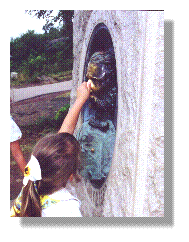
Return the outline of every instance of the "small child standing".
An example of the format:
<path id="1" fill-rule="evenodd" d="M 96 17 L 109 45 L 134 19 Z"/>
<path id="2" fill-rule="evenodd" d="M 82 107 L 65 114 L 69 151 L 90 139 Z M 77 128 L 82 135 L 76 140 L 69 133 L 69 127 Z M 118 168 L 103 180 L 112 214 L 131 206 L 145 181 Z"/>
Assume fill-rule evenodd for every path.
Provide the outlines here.
<path id="1" fill-rule="evenodd" d="M 80 204 L 79 200 L 70 194 L 65 188 L 70 177 L 74 177 L 76 181 L 79 181 L 79 175 L 77 174 L 79 162 L 80 145 L 73 135 L 81 109 L 88 98 L 89 98 L 91 86 L 89 83 L 83 82 L 77 91 L 77 97 L 75 103 L 69 111 L 58 133 L 48 135 L 40 140 L 35 146 L 32 153 L 31 158 L 26 167 L 24 174 L 23 187 L 11 210 L 11 216 L 14 217 L 80 217 L 82 216 L 79 209 Z"/>

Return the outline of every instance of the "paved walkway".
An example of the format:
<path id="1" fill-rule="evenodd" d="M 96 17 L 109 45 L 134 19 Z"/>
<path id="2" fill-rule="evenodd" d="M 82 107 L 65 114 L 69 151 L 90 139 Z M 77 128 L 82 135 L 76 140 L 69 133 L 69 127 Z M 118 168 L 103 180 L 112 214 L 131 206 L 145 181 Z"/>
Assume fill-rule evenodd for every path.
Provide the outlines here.
<path id="1" fill-rule="evenodd" d="M 38 86 L 32 87 L 23 88 L 15 89 L 11 89 L 10 92 L 10 96 L 12 100 L 12 102 L 15 102 L 23 100 L 37 96 L 56 92 L 67 91 L 71 90 L 72 86 L 72 80 L 70 81 L 66 81 L 58 83 L 51 84 Z"/>

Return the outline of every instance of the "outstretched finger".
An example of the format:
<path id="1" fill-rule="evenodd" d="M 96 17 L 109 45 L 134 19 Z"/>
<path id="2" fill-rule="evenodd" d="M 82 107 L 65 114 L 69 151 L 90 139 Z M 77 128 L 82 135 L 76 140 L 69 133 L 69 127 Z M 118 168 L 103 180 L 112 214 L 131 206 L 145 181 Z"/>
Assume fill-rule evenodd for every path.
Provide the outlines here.
<path id="1" fill-rule="evenodd" d="M 91 89 L 91 82 L 88 81 L 87 83 L 87 87 L 90 92 Z"/>

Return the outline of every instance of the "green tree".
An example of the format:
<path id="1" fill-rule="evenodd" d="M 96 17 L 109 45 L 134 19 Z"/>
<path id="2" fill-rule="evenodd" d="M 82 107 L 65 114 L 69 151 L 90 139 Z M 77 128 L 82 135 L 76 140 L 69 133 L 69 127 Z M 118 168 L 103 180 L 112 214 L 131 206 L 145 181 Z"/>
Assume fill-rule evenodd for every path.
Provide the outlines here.
<path id="1" fill-rule="evenodd" d="M 18 71 L 19 67 L 24 63 L 28 61 L 31 56 L 33 56 L 35 58 L 45 52 L 45 46 L 47 42 L 48 38 L 48 36 L 44 34 L 37 34 L 33 31 L 35 30 L 30 30 L 24 34 L 21 35 L 21 37 L 18 37 L 14 39 L 11 39 L 10 44 L 11 62 L 11 71 Z"/>
<path id="2" fill-rule="evenodd" d="M 55 15 L 53 15 L 53 10 L 26 10 L 27 13 L 31 15 L 33 15 L 40 19 L 41 18 L 46 19 L 46 23 L 43 27 L 43 28 L 46 33 L 53 27 L 56 22 L 63 23 L 62 34 L 62 36 L 72 36 L 73 34 L 73 22 L 72 22 L 74 15 L 74 10 L 59 10 L 57 14 Z"/>
<path id="3" fill-rule="evenodd" d="M 25 33 L 18 37 L 14 39 L 12 38 L 10 42 L 10 50 L 11 58 L 10 67 L 11 71 L 19 72 L 23 74 L 29 78 L 34 75 L 40 75 L 40 73 L 54 73 L 72 69 L 73 57 L 73 24 L 72 22 L 74 10 L 59 10 L 57 16 L 52 16 L 54 10 L 25 10 L 30 14 L 34 15 L 39 18 L 46 18 L 46 24 L 43 28 L 46 32 L 43 34 L 36 34 L 34 30 L 29 30 Z M 62 23 L 62 27 L 55 28 L 54 25 L 58 21 Z"/>
<path id="4" fill-rule="evenodd" d="M 40 19 L 41 18 L 46 19 L 46 23 L 43 27 L 45 33 L 49 33 L 49 37 L 51 40 L 63 37 L 64 38 L 66 38 L 61 42 L 52 45 L 52 48 L 47 48 L 52 52 L 48 53 L 48 57 L 49 63 L 51 63 L 55 62 L 58 57 L 59 63 L 63 62 L 67 59 L 73 59 L 73 24 L 74 10 L 60 10 L 57 12 L 52 11 L 54 10 L 26 10 L 27 14 L 33 15 Z M 64 25 L 59 29 L 59 33 L 58 34 L 58 30 L 54 28 L 54 24 L 58 22 L 63 24 L 61 25 Z M 59 46 L 59 48 L 56 47 Z"/>

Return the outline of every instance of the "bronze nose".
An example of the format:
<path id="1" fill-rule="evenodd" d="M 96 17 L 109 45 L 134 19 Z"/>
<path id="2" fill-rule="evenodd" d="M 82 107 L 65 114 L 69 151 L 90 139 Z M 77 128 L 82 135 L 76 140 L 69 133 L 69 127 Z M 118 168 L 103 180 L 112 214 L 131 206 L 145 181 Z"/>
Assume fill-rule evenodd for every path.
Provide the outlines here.
<path id="1" fill-rule="evenodd" d="M 94 148 L 93 149 L 92 147 L 91 152 L 94 153 Z"/>

